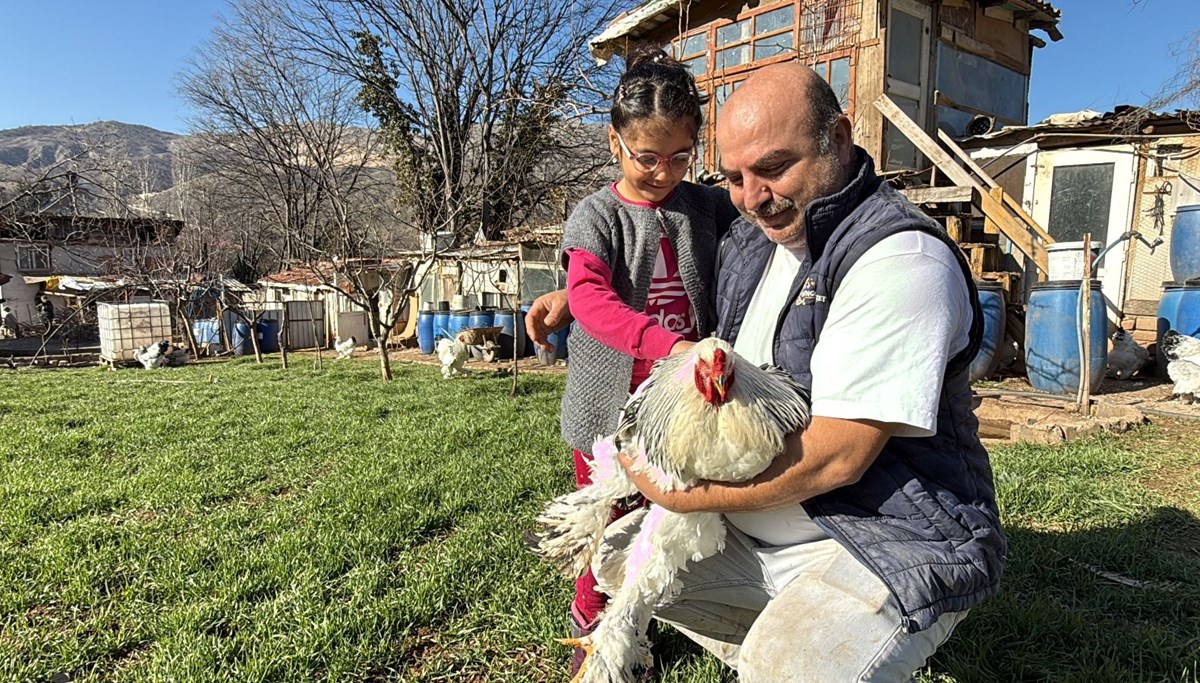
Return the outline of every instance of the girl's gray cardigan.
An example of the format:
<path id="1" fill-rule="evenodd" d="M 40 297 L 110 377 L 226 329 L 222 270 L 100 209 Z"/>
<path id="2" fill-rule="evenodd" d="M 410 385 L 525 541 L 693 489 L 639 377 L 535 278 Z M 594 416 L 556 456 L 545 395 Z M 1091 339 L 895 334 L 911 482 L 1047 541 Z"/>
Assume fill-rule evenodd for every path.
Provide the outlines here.
<path id="1" fill-rule="evenodd" d="M 661 222 L 678 259 L 680 274 L 687 292 L 699 337 L 708 336 L 715 326 L 715 258 L 718 240 L 739 215 L 725 190 L 683 181 L 664 205 L 655 209 L 628 204 L 619 199 L 611 187 L 606 187 L 581 200 L 564 226 L 562 266 L 568 267 L 567 249 L 582 248 L 605 262 L 612 272 L 612 287 L 621 300 L 636 310 L 644 310 L 659 247 Z M 561 406 L 561 432 L 563 440 L 574 449 L 590 454 L 595 439 L 615 432 L 621 408 L 627 398 L 634 359 L 601 343 L 575 323 L 568 338 L 569 364 L 567 383 Z"/>

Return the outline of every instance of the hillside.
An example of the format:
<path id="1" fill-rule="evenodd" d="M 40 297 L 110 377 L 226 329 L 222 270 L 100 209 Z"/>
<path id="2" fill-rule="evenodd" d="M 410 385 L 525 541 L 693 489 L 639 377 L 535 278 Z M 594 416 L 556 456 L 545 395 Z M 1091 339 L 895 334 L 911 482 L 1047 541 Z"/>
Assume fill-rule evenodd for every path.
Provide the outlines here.
<path id="1" fill-rule="evenodd" d="M 150 191 L 159 191 L 172 186 L 171 143 L 183 136 L 144 126 L 111 121 L 79 125 L 45 126 L 28 126 L 0 131 L 0 176 L 19 167 L 44 168 L 64 159 L 68 159 L 86 149 L 98 150 L 104 156 L 119 161 L 128 160 L 140 176 L 145 175 Z"/>

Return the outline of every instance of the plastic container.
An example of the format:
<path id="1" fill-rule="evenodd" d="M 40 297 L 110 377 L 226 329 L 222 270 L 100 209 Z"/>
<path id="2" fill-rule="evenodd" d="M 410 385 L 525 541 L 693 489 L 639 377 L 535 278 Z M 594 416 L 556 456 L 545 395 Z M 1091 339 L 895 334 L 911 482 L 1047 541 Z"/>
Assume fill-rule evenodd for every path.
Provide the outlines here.
<path id="1" fill-rule="evenodd" d="M 536 348 L 536 355 L 540 363 L 544 365 L 554 365 L 557 360 L 565 360 L 567 357 L 567 347 L 570 329 L 570 325 L 548 335 L 548 341 L 554 348 L 554 352 L 548 352 L 543 350 L 539 347 Z"/>
<path id="2" fill-rule="evenodd" d="M 969 369 L 969 381 L 974 382 L 985 378 L 994 372 L 999 359 L 998 351 L 1005 338 L 1005 315 L 1006 311 L 1003 284 L 995 282 L 977 282 L 979 300 L 983 314 L 983 338 L 981 346 Z"/>
<path id="3" fill-rule="evenodd" d="M 526 335 L 526 343 L 522 350 L 522 357 L 531 357 L 535 355 L 535 348 L 536 346 L 531 338 Z M 526 317 L 532 306 L 532 302 L 523 302 L 520 307 L 523 319 Z"/>
<path id="4" fill-rule="evenodd" d="M 1080 327 L 1078 323 L 1080 280 L 1041 283 L 1031 286 L 1025 324 L 1026 363 L 1029 381 L 1039 391 L 1069 395 L 1078 392 L 1081 376 L 1079 345 Z M 1100 282 L 1094 279 L 1091 286 L 1090 357 L 1089 375 L 1093 392 L 1099 388 L 1107 365 L 1108 329 L 1105 301 L 1100 289 Z"/>
<path id="5" fill-rule="evenodd" d="M 249 338 L 250 330 L 249 325 L 244 322 L 237 322 L 232 328 L 230 341 L 234 355 L 245 355 L 253 353 L 253 348 L 252 343 Z"/>
<path id="6" fill-rule="evenodd" d="M 1200 337 L 1200 280 L 1194 280 L 1188 283 L 1176 282 L 1164 283 L 1164 292 L 1157 311 L 1157 349 L 1161 349 L 1162 338 L 1169 329 L 1188 336 Z M 1167 360 L 1160 351 L 1156 356 L 1157 371 L 1161 378 L 1167 378 Z"/>
<path id="7" fill-rule="evenodd" d="M 524 348 L 526 339 L 523 314 L 518 311 L 515 316 L 511 309 L 497 309 L 494 318 L 494 326 L 501 327 L 499 339 L 499 357 L 509 359 L 513 358 L 514 351 Z"/>
<path id="8" fill-rule="evenodd" d="M 1046 246 L 1048 261 L 1048 281 L 1058 281 L 1081 280 L 1083 273 L 1083 262 L 1084 244 L 1081 240 L 1077 242 L 1060 242 Z M 1091 244 L 1093 264 L 1103 247 L 1103 243 L 1093 240 Z"/>
<path id="9" fill-rule="evenodd" d="M 421 310 L 418 315 L 417 329 L 418 343 L 421 353 L 428 355 L 433 353 L 435 344 L 434 341 L 434 323 L 435 313 L 431 310 Z"/>
<path id="10" fill-rule="evenodd" d="M 470 313 L 469 324 L 469 328 L 486 328 L 494 326 L 495 311 L 491 310 L 476 309 Z"/>
<path id="11" fill-rule="evenodd" d="M 439 309 L 435 314 L 434 323 L 434 337 L 435 341 L 440 338 L 447 338 L 452 336 L 449 331 L 450 329 L 450 314 L 449 310 L 443 310 Z"/>
<path id="12" fill-rule="evenodd" d="M 97 317 L 100 336 L 101 358 L 111 362 L 136 360 L 137 349 L 164 340 L 171 341 L 172 331 L 170 310 L 166 302 L 148 302 L 121 304 L 97 303 Z"/>
<path id="13" fill-rule="evenodd" d="M 278 335 L 279 333 L 279 324 L 277 321 L 264 319 L 257 323 L 259 338 L 260 351 L 264 353 L 275 353 L 279 351 Z"/>
<path id="14" fill-rule="evenodd" d="M 451 313 L 449 323 L 449 333 L 452 338 L 470 327 L 471 310 L 456 310 Z"/>
<path id="15" fill-rule="evenodd" d="M 1200 204 L 1178 206 L 1173 224 L 1169 255 L 1170 269 L 1175 280 L 1180 282 L 1200 278 Z"/>

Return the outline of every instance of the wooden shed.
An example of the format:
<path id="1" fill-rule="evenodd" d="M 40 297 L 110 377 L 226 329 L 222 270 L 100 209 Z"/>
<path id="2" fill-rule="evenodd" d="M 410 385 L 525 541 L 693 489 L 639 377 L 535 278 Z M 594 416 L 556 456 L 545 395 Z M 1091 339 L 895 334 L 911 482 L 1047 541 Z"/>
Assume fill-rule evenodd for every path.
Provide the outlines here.
<path id="1" fill-rule="evenodd" d="M 691 67 L 700 88 L 710 99 L 696 172 L 717 170 L 720 156 L 714 144 L 714 123 L 726 98 L 757 68 L 794 58 L 810 65 L 829 81 L 854 123 L 856 141 L 877 159 L 882 170 L 918 170 L 927 166 L 918 149 L 871 105 L 885 93 L 931 136 L 939 128 L 957 138 L 1005 126 L 1027 123 L 1029 82 L 1034 48 L 1047 45 L 1034 31 L 1059 41 L 1059 11 L 1040 0 L 749 0 L 743 3 L 726 0 L 649 0 L 617 17 L 604 32 L 589 41 L 593 56 L 603 61 L 641 41 L 658 42 Z"/>

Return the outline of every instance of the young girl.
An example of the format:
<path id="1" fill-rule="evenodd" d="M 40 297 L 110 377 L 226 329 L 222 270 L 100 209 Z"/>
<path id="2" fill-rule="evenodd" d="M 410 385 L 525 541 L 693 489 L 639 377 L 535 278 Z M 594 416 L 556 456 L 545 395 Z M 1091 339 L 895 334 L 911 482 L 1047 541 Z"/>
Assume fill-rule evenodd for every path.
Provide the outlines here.
<path id="1" fill-rule="evenodd" d="M 726 191 L 682 181 L 694 160 L 704 103 L 688 70 L 655 47 L 633 50 L 613 99 L 609 137 L 611 152 L 620 162 L 623 178 L 582 200 L 564 226 L 563 256 L 569 305 L 578 327 L 570 336 L 570 366 L 561 412 L 561 434 L 573 451 L 577 487 L 589 484 L 589 452 L 595 439 L 615 431 L 620 411 L 630 392 L 648 377 L 652 363 L 709 334 L 716 322 L 712 295 L 717 240 L 738 216 Z M 607 602 L 590 571 L 578 579 L 571 614 L 576 636 L 590 632 Z M 572 675 L 583 658 L 578 649 L 572 662 Z M 613 520 L 627 512 L 614 509 Z"/>

